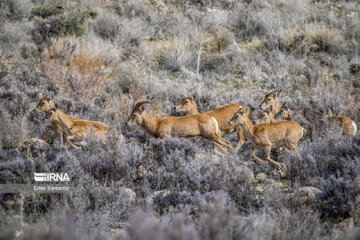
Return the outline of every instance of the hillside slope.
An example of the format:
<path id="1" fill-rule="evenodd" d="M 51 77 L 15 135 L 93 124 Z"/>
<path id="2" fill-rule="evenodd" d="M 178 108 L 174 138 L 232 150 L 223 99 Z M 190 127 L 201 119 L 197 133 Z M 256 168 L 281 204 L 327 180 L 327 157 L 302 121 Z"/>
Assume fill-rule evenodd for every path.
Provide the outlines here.
<path id="1" fill-rule="evenodd" d="M 360 211 L 360 133 L 352 138 L 342 136 L 340 127 L 325 117 L 330 107 L 335 114 L 347 115 L 360 126 L 360 1 L 284 0 L 190 0 L 86 0 L 82 1 L 16 0 L 2 0 L 0 7 L 0 183 L 31 183 L 35 172 L 65 172 L 69 174 L 72 190 L 67 194 L 41 193 L 0 194 L 0 238 L 49 239 L 233 239 L 353 239 L 359 238 Z M 294 119 L 306 129 L 307 133 L 300 142 L 300 155 L 290 151 L 272 151 L 272 157 L 288 167 L 288 176 L 284 179 L 270 166 L 257 164 L 250 159 L 251 145 L 247 141 L 238 153 L 219 156 L 213 154 L 207 141 L 174 138 L 154 139 L 137 126 L 126 126 L 125 122 L 137 100 L 147 98 L 153 103 L 146 110 L 157 116 L 174 115 L 173 108 L 184 96 L 192 96 L 202 112 L 233 103 L 242 103 L 254 107 L 254 117 L 259 114 L 259 104 L 270 89 L 281 89 L 280 103 L 286 102 L 295 112 Z M 76 117 L 103 122 L 123 133 L 127 139 L 125 143 L 111 137 L 106 144 L 89 139 L 89 144 L 81 150 L 59 145 L 59 139 L 52 135 L 53 145 L 27 148 L 23 146 L 16 149 L 16 145 L 30 138 L 44 139 L 46 124 L 43 114 L 32 111 L 41 97 L 51 94 L 61 110 Z M 238 141 L 235 135 L 228 136 L 234 147 Z"/>

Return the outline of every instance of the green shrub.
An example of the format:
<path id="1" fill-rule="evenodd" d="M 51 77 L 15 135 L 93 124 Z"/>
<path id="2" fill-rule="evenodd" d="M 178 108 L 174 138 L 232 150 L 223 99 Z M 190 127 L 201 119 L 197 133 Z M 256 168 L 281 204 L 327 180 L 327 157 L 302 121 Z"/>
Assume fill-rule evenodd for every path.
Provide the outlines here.
<path id="1" fill-rule="evenodd" d="M 74 34 L 78 36 L 83 34 L 85 32 L 86 28 L 85 24 L 87 19 L 91 17 L 90 16 L 89 12 L 85 11 L 81 11 L 77 10 L 78 11 L 73 11 L 68 14 L 65 19 L 65 34 Z"/>
<path id="2" fill-rule="evenodd" d="M 55 15 L 61 14 L 64 12 L 64 8 L 60 6 L 56 5 L 41 5 L 41 6 L 34 8 L 31 13 L 36 16 L 38 16 L 44 19 L 45 18 Z"/>
<path id="3" fill-rule="evenodd" d="M 77 9 L 71 11 L 65 12 L 56 16 L 52 16 L 44 19 L 37 18 L 35 22 L 35 27 L 32 33 L 33 40 L 38 44 L 44 43 L 48 43 L 50 39 L 55 37 L 67 35 L 73 35 L 80 36 L 86 32 L 86 27 L 87 27 L 86 23 L 89 18 L 96 16 L 96 13 L 88 10 L 81 10 Z"/>

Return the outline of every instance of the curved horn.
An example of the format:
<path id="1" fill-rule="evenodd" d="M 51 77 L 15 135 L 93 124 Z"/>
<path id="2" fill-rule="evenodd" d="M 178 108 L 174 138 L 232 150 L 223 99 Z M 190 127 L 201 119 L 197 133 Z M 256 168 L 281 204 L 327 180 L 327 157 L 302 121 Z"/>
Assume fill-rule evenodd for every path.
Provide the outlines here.
<path id="1" fill-rule="evenodd" d="M 281 90 L 277 89 L 273 89 L 269 91 L 268 94 L 273 94 Z"/>
<path id="2" fill-rule="evenodd" d="M 138 101 L 134 104 L 133 112 L 134 111 L 140 110 L 138 109 L 144 104 L 148 104 L 152 103 L 148 100 L 140 100 Z"/>

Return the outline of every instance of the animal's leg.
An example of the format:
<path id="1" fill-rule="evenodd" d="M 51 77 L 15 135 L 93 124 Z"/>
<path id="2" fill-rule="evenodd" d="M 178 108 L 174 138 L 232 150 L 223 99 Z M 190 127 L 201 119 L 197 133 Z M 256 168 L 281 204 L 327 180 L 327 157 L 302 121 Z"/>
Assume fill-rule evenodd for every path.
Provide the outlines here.
<path id="1" fill-rule="evenodd" d="M 79 141 L 82 139 L 78 137 L 79 136 L 73 135 L 71 136 L 66 137 L 67 142 L 73 147 L 77 149 L 81 149 L 81 147 L 75 145 L 72 141 Z"/>
<path id="2" fill-rule="evenodd" d="M 253 158 L 255 160 L 261 163 L 265 163 L 267 162 L 263 160 L 256 156 L 256 155 L 260 150 L 256 148 L 253 148 L 251 155 Z"/>
<path id="3" fill-rule="evenodd" d="M 67 138 L 66 139 L 67 141 L 73 148 L 80 149 L 82 148 L 78 146 L 73 143 L 72 142 L 72 141 Z"/>
<path id="4" fill-rule="evenodd" d="M 285 172 L 286 170 L 286 165 L 282 163 L 277 162 L 273 160 L 270 158 L 271 150 L 271 146 L 267 146 L 265 149 L 267 158 L 267 161 L 273 164 L 279 168 L 283 171 Z"/>
<path id="5" fill-rule="evenodd" d="M 222 130 L 222 133 L 220 135 L 222 136 L 230 134 L 234 132 L 235 132 L 236 128 L 232 126 L 230 126 Z"/>
<path id="6" fill-rule="evenodd" d="M 233 149 L 231 143 L 228 141 L 222 138 L 221 137 L 219 134 L 215 134 L 215 136 L 214 141 L 220 144 L 221 145 L 226 147 L 232 150 Z"/>
<path id="7" fill-rule="evenodd" d="M 60 133 L 60 141 L 62 147 L 63 145 L 63 133 Z"/>
<path id="8" fill-rule="evenodd" d="M 213 142 L 213 150 L 215 154 L 220 154 L 218 155 L 224 156 L 224 154 L 218 151 L 217 152 L 217 147 L 224 151 L 226 153 L 227 153 L 227 149 L 223 146 L 214 141 Z"/>
<path id="9" fill-rule="evenodd" d="M 244 137 L 243 130 L 240 126 L 236 126 L 237 135 L 238 137 L 238 141 L 239 141 L 237 146 L 234 148 L 234 152 L 236 152 L 241 148 L 245 141 Z"/>
<path id="10" fill-rule="evenodd" d="M 297 143 L 287 143 L 287 144 L 291 149 L 296 151 L 297 153 L 298 151 L 298 147 Z"/>
<path id="11" fill-rule="evenodd" d="M 300 154 L 298 150 L 298 144 L 296 143 L 286 143 L 286 145 L 291 149 L 296 151 L 294 152 L 298 153 L 296 154 L 300 156 Z"/>
<path id="12" fill-rule="evenodd" d="M 45 129 L 45 141 L 49 144 L 50 144 L 49 135 L 49 133 L 48 133 L 51 129 L 53 131 L 54 130 L 51 126 L 47 126 Z"/>

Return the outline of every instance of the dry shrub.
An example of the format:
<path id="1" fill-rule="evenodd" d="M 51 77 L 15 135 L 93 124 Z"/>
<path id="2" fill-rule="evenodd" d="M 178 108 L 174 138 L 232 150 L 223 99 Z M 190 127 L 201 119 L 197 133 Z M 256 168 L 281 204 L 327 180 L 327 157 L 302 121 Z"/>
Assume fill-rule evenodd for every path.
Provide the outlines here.
<path id="1" fill-rule="evenodd" d="M 224 31 L 220 31 L 212 33 L 208 34 L 203 35 L 205 36 L 200 36 L 201 41 L 203 42 L 202 47 L 203 53 L 208 56 L 214 54 L 214 53 L 218 53 L 222 51 L 230 44 L 231 44 L 231 36 L 229 36 L 228 32 Z"/>
<path id="2" fill-rule="evenodd" d="M 189 42 L 186 40 L 176 38 L 178 39 L 160 40 L 155 40 L 145 42 L 143 46 L 144 51 L 143 52 L 148 55 L 147 56 L 156 60 L 161 61 L 164 57 L 166 54 L 173 53 L 179 55 L 180 55 L 184 52 L 189 49 Z"/>
<path id="3" fill-rule="evenodd" d="M 258 50 L 263 46 L 264 42 L 264 38 L 253 37 L 250 41 L 243 41 L 236 44 L 242 49 L 247 49 L 251 50 L 253 49 Z"/>
<path id="4" fill-rule="evenodd" d="M 326 51 L 331 43 L 338 44 L 342 43 L 341 42 L 341 38 L 339 32 L 335 29 L 330 29 L 325 26 L 308 26 L 305 30 L 305 31 L 307 35 L 309 39 L 310 38 L 311 42 L 319 46 L 320 50 Z"/>
<path id="5" fill-rule="evenodd" d="M 115 63 L 115 57 L 109 54 L 105 46 L 96 42 L 87 42 L 86 44 L 69 37 L 68 37 L 55 40 L 48 50 L 48 58 L 44 65 L 44 69 L 45 71 L 53 81 L 57 87 L 59 87 L 63 94 L 67 96 L 77 96 L 83 98 L 92 98 L 103 93 L 114 84 L 113 78 L 117 75 L 118 69 Z"/>
<path id="6" fill-rule="evenodd" d="M 283 31 L 282 36 L 283 40 L 288 43 L 290 47 L 297 51 L 305 54 L 311 51 L 316 50 L 328 52 L 332 46 L 337 46 L 342 44 L 342 38 L 339 32 L 335 29 L 331 29 L 325 26 L 309 25 L 304 28 L 295 27 L 293 28 L 287 29 Z"/>
<path id="7" fill-rule="evenodd" d="M 293 49 L 303 53 L 305 51 L 303 43 L 306 37 L 305 33 L 298 27 L 294 27 L 296 28 L 292 28 L 285 30 L 282 34 L 283 41 L 284 40 L 289 44 L 292 49 L 293 47 Z"/>

